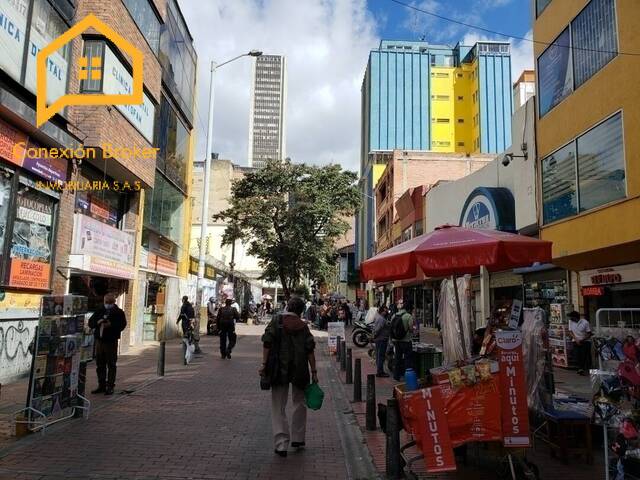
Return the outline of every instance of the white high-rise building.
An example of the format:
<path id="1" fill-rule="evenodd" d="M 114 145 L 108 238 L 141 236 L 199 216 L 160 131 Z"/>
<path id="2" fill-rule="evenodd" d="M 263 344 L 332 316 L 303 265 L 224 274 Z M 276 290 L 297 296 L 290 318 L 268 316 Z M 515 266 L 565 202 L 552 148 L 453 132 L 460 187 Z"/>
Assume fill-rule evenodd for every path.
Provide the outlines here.
<path id="1" fill-rule="evenodd" d="M 284 56 L 272 55 L 263 55 L 256 58 L 253 70 L 253 78 L 251 96 L 248 159 L 249 166 L 259 168 L 264 167 L 268 159 L 283 160 L 286 156 L 286 125 L 285 120 L 286 98 L 286 65 Z"/>

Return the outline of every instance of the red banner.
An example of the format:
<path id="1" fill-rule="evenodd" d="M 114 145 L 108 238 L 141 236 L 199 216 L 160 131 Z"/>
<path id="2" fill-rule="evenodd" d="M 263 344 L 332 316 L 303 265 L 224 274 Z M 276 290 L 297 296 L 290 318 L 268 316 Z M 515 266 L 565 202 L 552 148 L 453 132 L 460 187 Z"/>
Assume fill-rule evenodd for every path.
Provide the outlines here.
<path id="1" fill-rule="evenodd" d="M 431 473 L 450 471 L 456 470 L 455 458 L 449 432 L 444 403 L 440 387 L 421 389 L 425 409 L 421 409 L 424 416 L 424 420 L 420 422 L 421 438 L 421 447 L 426 463 L 427 471 Z"/>
<path id="2" fill-rule="evenodd" d="M 424 455 L 425 463 L 429 472 L 443 472 L 456 470 L 455 458 L 449 434 L 448 420 L 440 387 L 434 387 L 406 393 L 402 390 L 396 390 L 400 410 L 405 430 L 413 436 L 418 447 Z"/>
<path id="3" fill-rule="evenodd" d="M 502 408 L 502 419 L 503 441 L 505 447 L 525 447 L 530 446 L 528 418 L 527 392 L 522 350 L 522 333 L 518 331 L 499 331 L 495 334 L 499 351 L 501 400 Z"/>
<path id="4" fill-rule="evenodd" d="M 467 386 L 454 390 L 450 384 L 441 385 L 447 416 L 449 432 L 452 445 L 456 447 L 469 442 L 498 441 L 502 439 L 500 392 L 498 379 L 494 376 L 491 380 L 480 382 L 472 386 Z"/>

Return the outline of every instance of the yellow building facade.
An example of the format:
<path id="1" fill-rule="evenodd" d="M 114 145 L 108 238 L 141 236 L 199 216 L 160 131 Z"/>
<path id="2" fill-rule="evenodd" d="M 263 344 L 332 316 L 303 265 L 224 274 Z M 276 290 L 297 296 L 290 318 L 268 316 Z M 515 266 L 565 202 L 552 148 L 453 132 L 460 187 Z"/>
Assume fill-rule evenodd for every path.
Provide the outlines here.
<path id="1" fill-rule="evenodd" d="M 640 281 L 640 151 L 640 91 L 637 87 L 640 70 L 639 58 L 624 52 L 640 52 L 640 36 L 636 24 L 640 16 L 640 2 L 625 0 L 539 0 L 534 4 L 537 17 L 533 29 L 537 67 L 538 118 L 536 128 L 539 178 L 541 195 L 539 212 L 542 238 L 553 242 L 553 262 L 575 272 L 577 293 L 574 298 L 585 311 L 594 313 L 596 307 L 625 306 L 640 299 Z"/>

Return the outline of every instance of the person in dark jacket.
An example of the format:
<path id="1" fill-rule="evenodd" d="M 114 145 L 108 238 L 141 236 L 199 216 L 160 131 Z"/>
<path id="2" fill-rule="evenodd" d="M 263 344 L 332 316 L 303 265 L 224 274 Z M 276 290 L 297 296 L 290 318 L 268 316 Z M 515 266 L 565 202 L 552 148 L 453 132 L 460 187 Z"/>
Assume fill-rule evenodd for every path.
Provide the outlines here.
<path id="1" fill-rule="evenodd" d="M 304 390 L 311 382 L 318 383 L 315 354 L 315 341 L 306 323 L 300 318 L 305 308 L 304 300 L 298 297 L 292 297 L 288 303 L 286 312 L 275 317 L 268 325 L 262 337 L 263 347 L 263 363 L 258 373 L 263 376 L 271 347 L 278 346 L 278 378 L 271 379 L 272 407 L 272 422 L 275 450 L 275 454 L 286 458 L 290 440 L 293 448 L 301 448 L 305 446 L 306 423 L 307 412 L 305 402 Z M 292 395 L 293 409 L 290 435 L 289 423 L 285 411 L 289 393 L 289 384 L 292 384 Z"/>
<path id="2" fill-rule="evenodd" d="M 115 387 L 118 341 L 127 324 L 125 313 L 115 303 L 116 298 L 113 294 L 109 293 L 104 296 L 104 304 L 89 318 L 89 327 L 94 329 L 96 369 L 98 380 L 98 387 L 91 392 L 93 394 L 103 393 L 106 395 L 112 395 Z"/>
<path id="3" fill-rule="evenodd" d="M 386 306 L 383 305 L 379 307 L 375 317 L 373 329 L 372 333 L 376 348 L 376 353 L 377 377 L 390 377 L 384 370 L 384 363 L 386 356 L 390 334 L 390 326 L 387 319 L 388 311 Z"/>
<path id="4" fill-rule="evenodd" d="M 189 301 L 187 296 L 182 296 L 182 304 L 179 316 L 176 322 L 180 324 L 183 332 L 183 336 L 187 337 L 189 333 L 193 328 L 193 323 L 195 319 L 195 311 L 192 305 Z"/>
<path id="5" fill-rule="evenodd" d="M 232 306 L 234 300 L 227 298 L 223 307 L 219 309 L 216 321 L 220 339 L 220 351 L 222 359 L 231 359 L 231 352 L 235 344 L 236 337 L 235 334 L 235 322 L 239 320 L 239 314 L 236 308 Z"/>

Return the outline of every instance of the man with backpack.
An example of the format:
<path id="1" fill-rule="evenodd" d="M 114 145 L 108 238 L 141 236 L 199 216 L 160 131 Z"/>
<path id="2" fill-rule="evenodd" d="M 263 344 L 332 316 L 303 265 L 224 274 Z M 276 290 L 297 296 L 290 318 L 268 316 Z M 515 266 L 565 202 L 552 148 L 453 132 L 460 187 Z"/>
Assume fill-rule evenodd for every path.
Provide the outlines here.
<path id="1" fill-rule="evenodd" d="M 222 359 L 231 359 L 231 352 L 236 343 L 235 326 L 235 322 L 239 320 L 239 313 L 237 309 L 232 306 L 233 301 L 230 297 L 225 300 L 225 305 L 219 309 L 216 321 L 220 339 L 220 351 Z"/>
<path id="2" fill-rule="evenodd" d="M 393 316 L 391 321 L 390 334 L 391 338 L 394 343 L 395 359 L 395 363 L 393 375 L 394 380 L 400 381 L 406 369 L 413 367 L 412 340 L 414 325 L 414 321 L 409 308 L 405 309 L 403 300 L 401 298 L 397 303 L 397 311 Z"/>

